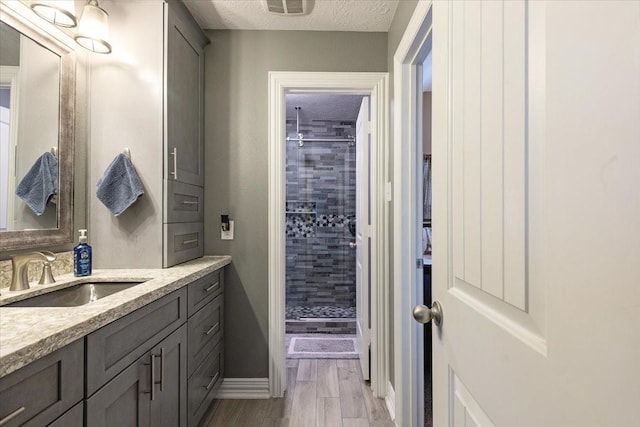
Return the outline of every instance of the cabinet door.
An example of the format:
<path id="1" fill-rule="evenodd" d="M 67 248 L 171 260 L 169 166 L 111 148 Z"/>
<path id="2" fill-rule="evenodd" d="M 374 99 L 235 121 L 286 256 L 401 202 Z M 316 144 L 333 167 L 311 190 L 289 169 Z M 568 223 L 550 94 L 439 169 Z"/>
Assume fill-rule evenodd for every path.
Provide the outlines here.
<path id="1" fill-rule="evenodd" d="M 84 402 L 80 402 L 52 423 L 47 426 L 49 427 L 78 427 L 83 426 Z"/>
<path id="2" fill-rule="evenodd" d="M 204 59 L 203 48 L 205 39 L 200 29 L 184 6 L 176 2 L 168 4 L 168 12 L 166 65 L 167 69 L 166 94 L 166 127 L 165 178 L 202 187 L 204 183 L 203 158 L 203 99 L 204 77 Z"/>
<path id="3" fill-rule="evenodd" d="M 184 324 L 155 347 L 151 352 L 151 357 L 155 358 L 153 382 L 155 387 L 153 400 L 151 400 L 150 420 L 153 427 L 186 427 L 187 421 L 187 325 Z"/>
<path id="4" fill-rule="evenodd" d="M 149 426 L 149 408 L 151 387 L 150 366 L 150 354 L 145 354 L 114 378 L 87 400 L 86 406 L 87 414 L 87 425 L 93 427 L 109 427 L 113 426 L 124 427 L 142 427 Z"/>

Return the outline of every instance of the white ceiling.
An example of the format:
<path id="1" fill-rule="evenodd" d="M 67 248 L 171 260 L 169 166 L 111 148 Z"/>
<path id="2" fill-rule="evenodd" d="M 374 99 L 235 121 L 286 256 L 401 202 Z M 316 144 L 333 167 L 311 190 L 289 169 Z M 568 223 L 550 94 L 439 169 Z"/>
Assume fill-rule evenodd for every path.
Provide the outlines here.
<path id="1" fill-rule="evenodd" d="M 355 121 L 358 115 L 363 96 L 359 95 L 316 94 L 286 94 L 286 116 L 287 120 L 295 120 L 296 116 L 295 106 L 300 106 L 300 118 L 302 123 L 308 123 L 312 120 L 330 120 Z"/>
<path id="2" fill-rule="evenodd" d="M 387 32 L 391 24 L 399 0 L 309 0 L 310 14 L 299 16 L 280 16 L 267 12 L 263 0 L 185 0 L 185 3 L 203 29 L 271 30 L 344 31 L 379 32 Z"/>

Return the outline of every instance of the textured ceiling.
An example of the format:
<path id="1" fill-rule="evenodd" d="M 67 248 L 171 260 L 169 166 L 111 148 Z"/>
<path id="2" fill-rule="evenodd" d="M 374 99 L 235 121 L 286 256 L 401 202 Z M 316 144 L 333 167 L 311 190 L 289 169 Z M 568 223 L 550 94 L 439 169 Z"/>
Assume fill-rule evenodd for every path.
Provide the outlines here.
<path id="1" fill-rule="evenodd" d="M 302 16 L 280 16 L 267 12 L 263 0 L 185 0 L 185 3 L 200 25 L 205 29 L 275 30 L 343 31 L 382 32 L 387 32 L 390 26 L 399 0 L 308 0 L 310 13 Z"/>
<path id="2" fill-rule="evenodd" d="M 336 95 L 314 94 L 287 94 L 286 101 L 287 120 L 294 120 L 296 116 L 295 106 L 300 106 L 300 118 L 302 123 L 308 123 L 312 120 L 331 120 L 356 121 L 362 100 L 363 95 Z"/>

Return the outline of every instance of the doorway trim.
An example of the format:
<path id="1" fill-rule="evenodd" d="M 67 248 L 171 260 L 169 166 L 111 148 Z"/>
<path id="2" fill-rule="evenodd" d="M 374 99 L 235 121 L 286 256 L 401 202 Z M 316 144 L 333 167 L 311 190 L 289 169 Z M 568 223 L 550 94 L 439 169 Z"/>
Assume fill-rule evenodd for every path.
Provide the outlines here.
<path id="1" fill-rule="evenodd" d="M 389 117 L 388 73 L 364 72 L 269 72 L 268 117 L 269 122 L 268 151 L 268 249 L 269 319 L 269 389 L 272 397 L 282 397 L 286 388 L 285 319 L 285 208 L 286 190 L 285 167 L 286 110 L 285 93 L 333 93 L 366 95 L 371 97 L 371 131 L 372 143 L 371 160 L 372 164 L 371 181 L 371 305 L 371 385 L 374 395 L 382 398 L 386 394 L 389 375 L 389 300 L 388 207 L 385 189 L 388 178 L 388 139 Z"/>
<path id="2" fill-rule="evenodd" d="M 394 55 L 394 93 L 395 101 L 393 146 L 394 158 L 394 189 L 393 257 L 394 273 L 393 277 L 394 291 L 394 356 L 396 425 L 401 426 L 425 425 L 419 401 L 425 393 L 418 386 L 424 375 L 424 345 L 423 326 L 413 320 L 411 313 L 414 306 L 423 302 L 423 288 L 418 285 L 422 269 L 416 268 L 416 260 L 422 246 L 418 231 L 418 224 L 422 222 L 421 184 L 418 180 L 419 166 L 422 162 L 422 105 L 418 97 L 422 87 L 422 65 L 432 47 L 432 1 L 419 1 Z M 434 93 L 438 82 L 434 80 Z"/>
<path id="3" fill-rule="evenodd" d="M 0 65 L 0 87 L 8 87 L 10 91 L 9 133 L 7 160 L 8 164 L 6 184 L 8 189 L 16 189 L 15 178 L 16 153 L 18 140 L 19 113 L 20 85 L 19 86 L 20 67 L 16 66 L 6 66 Z M 4 208 L 6 211 L 6 227 L 4 231 L 14 231 L 15 225 L 14 198 L 12 192 L 8 192 Z"/>

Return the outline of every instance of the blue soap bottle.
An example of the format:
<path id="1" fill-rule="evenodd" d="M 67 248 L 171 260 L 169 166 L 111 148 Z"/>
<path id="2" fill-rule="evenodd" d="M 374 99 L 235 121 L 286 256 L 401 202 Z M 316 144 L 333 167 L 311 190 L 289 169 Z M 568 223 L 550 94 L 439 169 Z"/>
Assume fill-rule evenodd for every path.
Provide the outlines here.
<path id="1" fill-rule="evenodd" d="M 86 229 L 79 230 L 80 235 L 79 239 L 79 243 L 74 249 L 74 273 L 76 277 L 92 275 L 92 247 L 87 244 Z"/>

